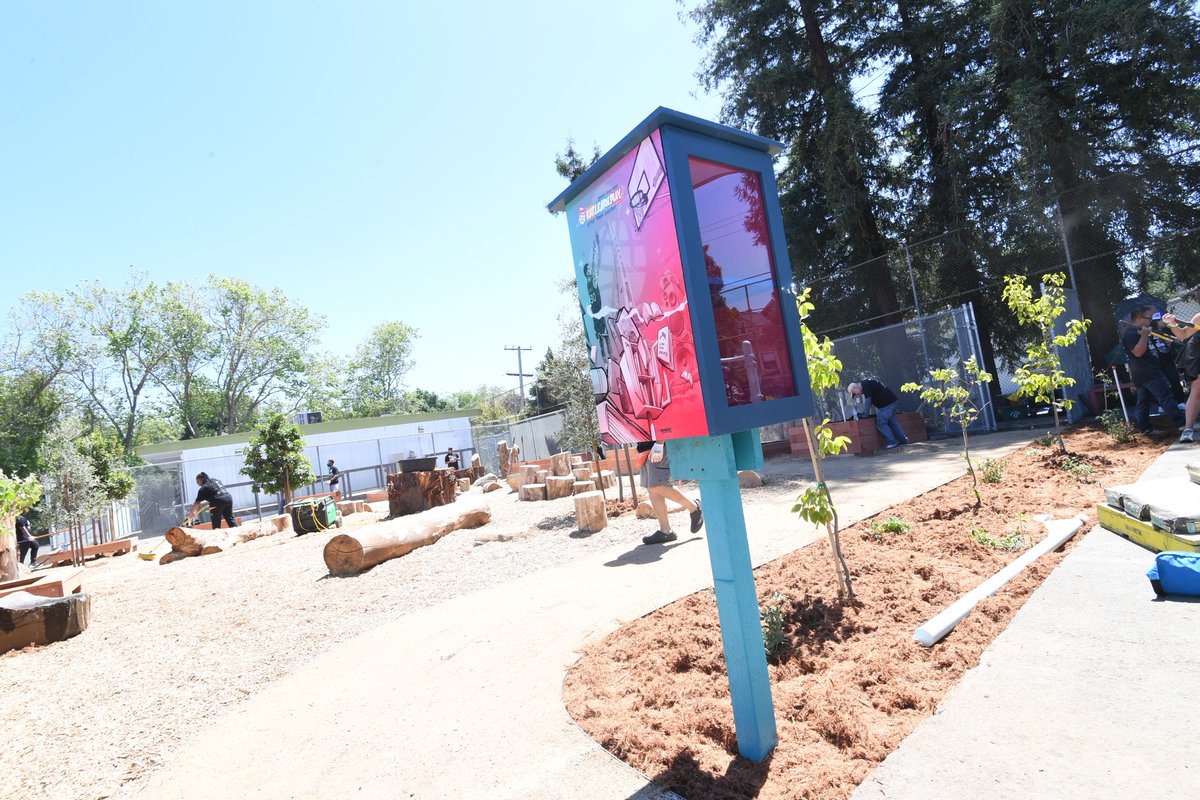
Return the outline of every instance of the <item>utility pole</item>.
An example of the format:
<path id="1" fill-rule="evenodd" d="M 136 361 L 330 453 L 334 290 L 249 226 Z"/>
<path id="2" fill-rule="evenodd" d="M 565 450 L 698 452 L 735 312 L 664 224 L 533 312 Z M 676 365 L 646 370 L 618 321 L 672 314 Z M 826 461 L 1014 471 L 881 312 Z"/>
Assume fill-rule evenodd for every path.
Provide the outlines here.
<path id="1" fill-rule="evenodd" d="M 523 373 L 522 356 L 522 351 L 531 351 L 532 348 L 516 346 L 516 347 L 507 346 L 503 349 L 507 351 L 516 351 L 518 359 L 518 373 L 505 373 L 510 376 L 515 376 L 519 378 L 521 401 L 522 407 L 526 400 L 525 396 L 524 381 L 524 377 L 533 377 L 532 374 Z"/>

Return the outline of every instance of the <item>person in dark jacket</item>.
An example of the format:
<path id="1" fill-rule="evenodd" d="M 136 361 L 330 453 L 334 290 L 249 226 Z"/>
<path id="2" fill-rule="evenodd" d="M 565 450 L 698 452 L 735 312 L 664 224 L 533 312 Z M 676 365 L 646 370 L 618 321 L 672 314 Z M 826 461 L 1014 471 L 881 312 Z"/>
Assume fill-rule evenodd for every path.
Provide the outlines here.
<path id="1" fill-rule="evenodd" d="M 18 564 L 23 561 L 27 552 L 30 554 L 29 565 L 32 568 L 36 562 L 39 546 L 36 540 L 31 533 L 29 520 L 22 514 L 17 516 L 15 523 L 16 535 L 19 553 L 18 558 Z"/>
<path id="2" fill-rule="evenodd" d="M 1142 435 L 1154 436 L 1159 432 L 1150 423 L 1151 412 L 1157 405 L 1177 428 L 1189 428 L 1185 423 L 1185 416 L 1179 409 L 1156 353 L 1150 348 L 1149 339 L 1154 333 L 1152 326 L 1155 310 L 1150 304 L 1133 309 L 1123 328 L 1121 343 L 1128 356 L 1127 369 L 1137 389 L 1137 397 L 1135 409 L 1135 422 Z M 1176 321 L 1174 317 L 1170 317 L 1169 325 Z"/>
<path id="3" fill-rule="evenodd" d="M 191 512 L 194 516 L 202 501 L 210 506 L 213 529 L 219 529 L 223 519 L 230 528 L 238 527 L 232 513 L 233 507 L 232 497 L 223 486 L 219 480 L 211 478 L 204 471 L 196 475 L 196 482 L 199 487 Z"/>
<path id="4" fill-rule="evenodd" d="M 890 389 L 880 382 L 872 379 L 868 379 L 860 382 L 851 383 L 848 388 L 852 397 L 863 396 L 876 410 L 875 424 L 885 443 L 885 449 L 893 449 L 899 446 L 909 444 L 909 440 L 895 418 L 899 399 Z"/>

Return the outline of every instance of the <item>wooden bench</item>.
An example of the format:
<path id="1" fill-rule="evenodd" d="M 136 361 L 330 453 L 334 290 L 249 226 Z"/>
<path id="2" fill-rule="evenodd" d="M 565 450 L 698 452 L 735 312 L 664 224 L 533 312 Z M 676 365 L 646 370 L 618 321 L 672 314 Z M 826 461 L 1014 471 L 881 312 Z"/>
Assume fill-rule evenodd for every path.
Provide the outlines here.
<path id="1" fill-rule="evenodd" d="M 77 567 L 61 567 L 44 570 L 33 576 L 0 583 L 0 597 L 20 591 L 47 597 L 63 597 L 81 591 L 84 569 Z"/>
<path id="2" fill-rule="evenodd" d="M 120 555 L 136 551 L 138 546 L 138 537 L 128 537 L 96 545 L 89 545 L 82 548 L 82 557 L 86 559 L 103 555 Z M 48 565 L 55 566 L 72 563 L 73 556 L 70 550 L 39 554 L 36 564 L 41 565 Z"/>

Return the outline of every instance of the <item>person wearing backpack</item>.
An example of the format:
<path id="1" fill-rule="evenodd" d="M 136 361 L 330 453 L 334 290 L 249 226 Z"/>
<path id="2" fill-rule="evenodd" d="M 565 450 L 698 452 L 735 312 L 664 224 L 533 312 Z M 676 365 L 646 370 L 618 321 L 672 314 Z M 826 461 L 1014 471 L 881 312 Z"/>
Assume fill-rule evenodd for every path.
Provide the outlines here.
<path id="1" fill-rule="evenodd" d="M 196 482 L 199 488 L 191 513 L 194 515 L 202 502 L 206 502 L 210 507 L 213 530 L 220 528 L 223 519 L 230 528 L 238 527 L 233 515 L 233 502 L 231 496 L 220 481 L 214 478 L 210 478 L 205 472 L 199 472 L 196 477 Z"/>

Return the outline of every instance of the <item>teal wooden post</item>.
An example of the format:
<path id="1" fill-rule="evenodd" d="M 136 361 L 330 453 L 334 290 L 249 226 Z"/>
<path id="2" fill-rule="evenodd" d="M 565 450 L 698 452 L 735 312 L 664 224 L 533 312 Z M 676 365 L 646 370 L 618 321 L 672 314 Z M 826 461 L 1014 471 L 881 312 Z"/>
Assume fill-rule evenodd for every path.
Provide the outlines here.
<path id="1" fill-rule="evenodd" d="M 699 484 L 705 520 L 705 536 L 708 546 L 729 681 L 739 754 L 751 760 L 760 761 L 767 757 L 777 744 L 777 733 L 759 611 L 737 474 L 738 469 L 761 468 L 762 458 L 758 430 L 729 435 L 671 440 L 668 445 L 672 476 L 679 479 L 695 479 Z"/>

